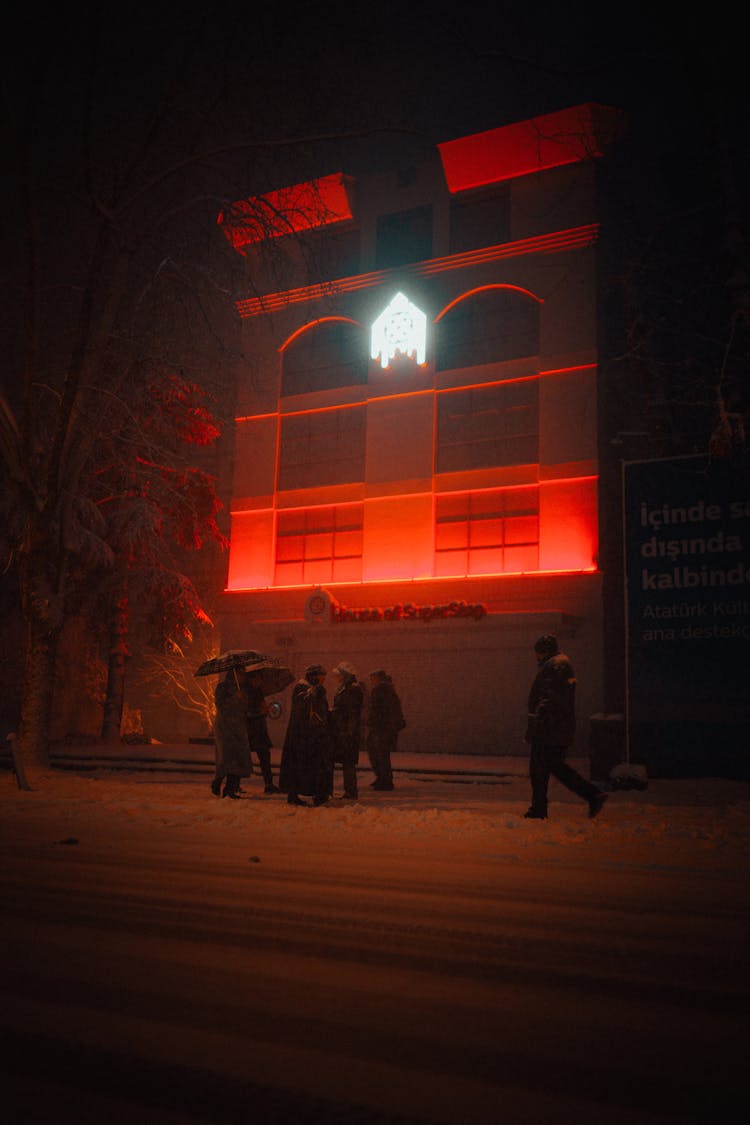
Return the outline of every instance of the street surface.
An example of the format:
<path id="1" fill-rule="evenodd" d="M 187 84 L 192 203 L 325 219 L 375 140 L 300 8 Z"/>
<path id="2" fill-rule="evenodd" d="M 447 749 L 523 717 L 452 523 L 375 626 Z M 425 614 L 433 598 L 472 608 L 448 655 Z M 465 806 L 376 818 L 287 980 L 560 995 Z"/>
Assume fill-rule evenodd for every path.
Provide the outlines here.
<path id="1" fill-rule="evenodd" d="M 5 1121 L 89 1124 L 210 1122 L 487 1125 L 559 1122 L 655 1125 L 745 1121 L 744 1106 L 735 1104 L 744 1079 L 748 1037 L 748 863 L 746 846 L 713 849 L 690 837 L 676 853 L 669 840 L 628 849 L 603 819 L 590 826 L 576 804 L 557 805 L 558 818 L 582 833 L 561 849 L 542 824 L 518 823 L 477 839 L 429 833 L 429 810 L 423 807 L 413 836 L 335 834 L 339 808 L 288 810 L 282 799 L 215 802 L 211 815 L 228 818 L 226 827 L 197 819 L 208 798 L 187 781 L 177 820 L 145 812 L 140 788 L 121 781 L 117 805 L 108 805 L 107 780 L 97 781 L 95 810 L 46 799 L 21 809 L 5 778 L 2 795 L 10 813 L 2 831 L 2 1084 Z M 250 816 L 259 811 L 279 830 L 254 833 Z M 416 780 L 402 804 L 428 800 Z M 532 831 L 535 843 L 519 849 L 511 836 Z M 455 806 L 473 798 L 457 786 Z M 489 787 L 481 800 L 498 803 Z"/>

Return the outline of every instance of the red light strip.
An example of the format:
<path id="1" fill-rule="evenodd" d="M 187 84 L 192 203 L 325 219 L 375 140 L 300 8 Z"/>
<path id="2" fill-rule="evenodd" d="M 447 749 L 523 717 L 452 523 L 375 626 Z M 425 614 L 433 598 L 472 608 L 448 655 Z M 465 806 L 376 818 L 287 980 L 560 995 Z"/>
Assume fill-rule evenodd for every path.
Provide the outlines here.
<path id="1" fill-rule="evenodd" d="M 502 244 L 465 253 L 446 256 L 415 264 L 404 270 L 380 270 L 235 302 L 239 317 L 244 319 L 280 310 L 291 304 L 312 301 L 328 296 L 334 296 L 380 285 L 396 276 L 403 277 L 404 273 L 417 277 L 429 277 L 439 273 L 474 265 L 537 253 L 555 253 L 589 246 L 597 241 L 600 225 L 596 223 L 568 230 Z"/>
<path id="2" fill-rule="evenodd" d="M 597 364 L 583 364 L 565 368 L 544 370 L 530 375 L 447 387 L 439 387 L 409 391 L 404 391 L 391 394 L 364 398 L 357 402 L 285 412 L 279 411 L 255 415 L 239 416 L 234 419 L 236 424 L 248 423 L 265 419 L 315 413 L 366 405 L 399 398 L 444 394 L 472 389 L 479 389 L 538 379 L 549 376 L 596 370 Z"/>
<path id="3" fill-rule="evenodd" d="M 413 584 L 438 583 L 454 580 L 465 580 L 479 583 L 488 580 L 519 578 L 530 579 L 541 577 L 592 574 L 599 573 L 596 566 L 563 569 L 490 573 L 478 575 L 459 573 L 452 575 L 414 577 L 407 579 L 375 579 L 365 582 L 346 582 L 326 581 L 325 588 L 342 587 L 365 590 L 373 586 L 408 586 Z M 240 587 L 224 587 L 224 593 L 229 594 L 256 593 L 270 591 L 305 589 L 315 590 L 318 584 L 308 583 L 299 584 Z"/>
<path id="4" fill-rule="evenodd" d="M 437 324 L 450 310 L 465 300 L 480 293 L 496 290 L 508 290 L 519 293 L 528 297 L 540 305 L 544 303 L 544 299 L 539 297 L 528 289 L 518 286 L 499 283 L 480 286 L 468 290 L 451 301 L 435 318 L 433 323 Z"/>

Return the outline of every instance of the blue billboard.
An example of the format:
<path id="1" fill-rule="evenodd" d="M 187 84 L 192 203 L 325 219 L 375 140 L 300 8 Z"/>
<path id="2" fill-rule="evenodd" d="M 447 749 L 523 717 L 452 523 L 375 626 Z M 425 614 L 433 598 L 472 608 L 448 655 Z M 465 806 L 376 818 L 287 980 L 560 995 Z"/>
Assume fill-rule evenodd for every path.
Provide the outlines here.
<path id="1" fill-rule="evenodd" d="M 644 763 L 652 776 L 717 776 L 750 777 L 750 492 L 747 460 L 715 461 L 704 455 L 623 464 L 624 535 L 627 649 L 627 733 L 630 761 Z"/>

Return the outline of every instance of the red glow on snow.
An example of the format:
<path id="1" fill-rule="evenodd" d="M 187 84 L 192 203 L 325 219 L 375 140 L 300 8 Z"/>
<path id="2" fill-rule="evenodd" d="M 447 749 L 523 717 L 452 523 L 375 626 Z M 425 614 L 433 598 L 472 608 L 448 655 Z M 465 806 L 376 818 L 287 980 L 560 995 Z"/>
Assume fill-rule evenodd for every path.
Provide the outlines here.
<path id="1" fill-rule="evenodd" d="M 448 190 L 455 193 L 601 156 L 615 134 L 620 113 L 608 107 L 587 103 L 546 115 L 438 144 Z"/>
<path id="2" fill-rule="evenodd" d="M 234 202 L 228 212 L 219 213 L 218 222 L 233 248 L 242 253 L 245 246 L 271 238 L 279 237 L 292 233 L 326 226 L 353 219 L 347 188 L 350 180 L 342 172 L 272 191 L 264 195 Z"/>

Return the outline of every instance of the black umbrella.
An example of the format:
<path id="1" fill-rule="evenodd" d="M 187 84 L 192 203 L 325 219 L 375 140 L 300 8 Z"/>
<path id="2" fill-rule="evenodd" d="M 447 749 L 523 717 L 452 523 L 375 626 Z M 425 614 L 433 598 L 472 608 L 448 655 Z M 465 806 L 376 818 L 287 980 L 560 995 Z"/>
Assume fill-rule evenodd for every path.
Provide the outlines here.
<path id="1" fill-rule="evenodd" d="M 194 674 L 196 676 L 202 676 L 220 674 L 233 668 L 240 667 L 265 661 L 265 656 L 254 650 L 230 650 L 201 664 Z"/>
<path id="2" fill-rule="evenodd" d="M 270 660 L 264 660 L 247 666 L 248 675 L 259 673 L 261 677 L 260 687 L 264 696 L 278 693 L 282 691 L 297 678 L 287 666 L 277 664 Z"/>

